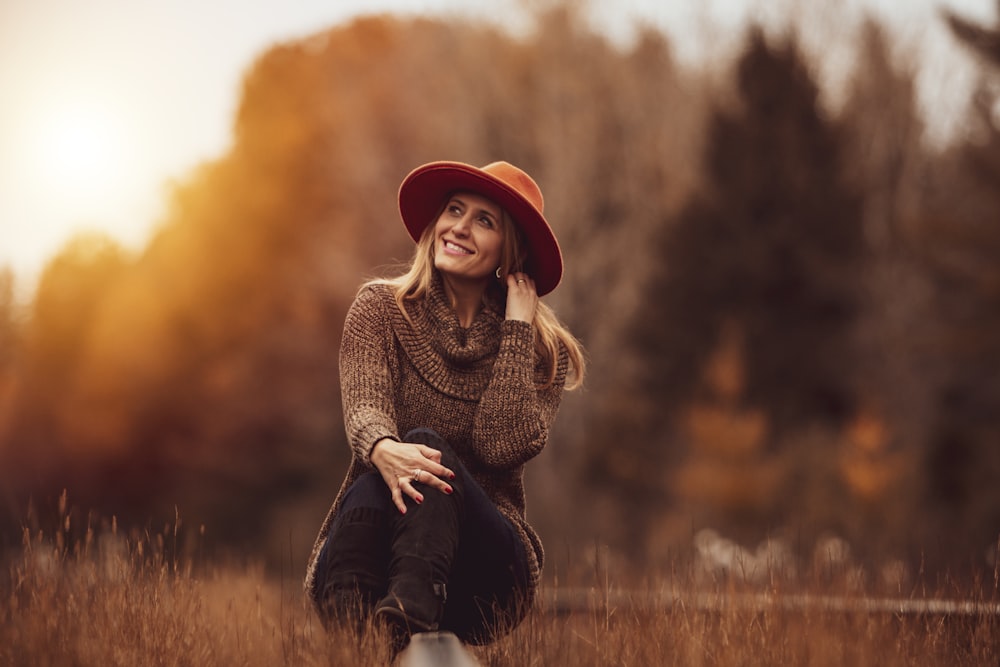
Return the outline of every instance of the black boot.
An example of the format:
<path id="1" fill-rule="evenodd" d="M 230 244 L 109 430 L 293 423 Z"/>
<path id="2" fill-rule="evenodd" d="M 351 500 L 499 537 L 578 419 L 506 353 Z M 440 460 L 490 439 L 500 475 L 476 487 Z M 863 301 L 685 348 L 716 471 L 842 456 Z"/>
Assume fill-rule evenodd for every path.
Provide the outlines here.
<path id="1" fill-rule="evenodd" d="M 407 636 L 420 632 L 428 632 L 438 630 L 447 597 L 446 586 L 446 575 L 442 574 L 441 570 L 422 558 L 408 556 L 399 559 L 394 570 L 396 575 L 392 577 L 388 593 L 376 606 L 376 613 L 379 617 L 404 630 Z"/>
<path id="2" fill-rule="evenodd" d="M 377 601 L 384 595 L 387 588 L 391 530 L 385 513 L 375 508 L 363 507 L 348 511 L 340 520 L 329 538 L 326 557 L 320 564 L 322 570 L 319 574 L 314 592 L 315 600 L 324 624 L 329 628 L 333 624 L 353 624 L 358 631 L 362 630 L 373 612 Z"/>
<path id="3" fill-rule="evenodd" d="M 446 589 L 458 543 L 462 492 L 460 479 L 451 483 L 453 494 L 447 494 L 425 485 L 420 485 L 424 498 L 421 505 L 409 504 L 407 513 L 396 517 L 392 543 L 392 557 L 389 567 L 389 585 L 387 594 L 376 604 L 376 617 L 387 622 L 407 638 L 414 633 L 438 630 L 447 596 Z"/>

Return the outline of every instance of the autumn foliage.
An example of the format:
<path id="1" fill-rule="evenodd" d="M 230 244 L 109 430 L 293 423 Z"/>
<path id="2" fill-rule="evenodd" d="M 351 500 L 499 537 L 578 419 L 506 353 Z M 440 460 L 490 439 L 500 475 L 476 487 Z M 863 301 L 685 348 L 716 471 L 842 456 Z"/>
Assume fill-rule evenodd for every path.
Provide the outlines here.
<path id="1" fill-rule="evenodd" d="M 805 554 L 825 535 L 845 537 L 861 559 L 989 567 L 1000 527 L 1000 131 L 988 81 L 1000 75 L 1000 58 L 986 46 L 998 30 L 951 17 L 956 36 L 982 51 L 983 88 L 969 104 L 968 133 L 939 148 L 924 141 L 911 70 L 892 57 L 891 39 L 872 21 L 859 32 L 854 75 L 843 105 L 829 105 L 793 27 L 781 35 L 750 27 L 736 60 L 699 69 L 677 63 L 667 37 L 648 29 L 630 47 L 616 47 L 562 8 L 538 16 L 534 32 L 517 38 L 490 26 L 460 22 L 369 17 L 269 49 L 247 70 L 229 152 L 197 169 L 171 190 L 169 210 L 146 248 L 134 257 L 101 236 L 74 239 L 50 262 L 25 315 L 15 312 L 9 275 L 0 275 L 0 479 L 4 544 L 18 545 L 27 505 L 51 503 L 66 487 L 79 506 L 138 525 L 181 514 L 189 526 L 206 526 L 204 541 L 302 566 L 310 539 L 348 464 L 340 413 L 336 355 L 344 313 L 362 279 L 389 271 L 411 251 L 394 205 L 397 185 L 410 168 L 428 160 L 512 161 L 537 177 L 567 261 L 565 281 L 549 300 L 588 348 L 592 371 L 586 390 L 567 397 L 549 447 L 529 474 L 529 513 L 543 533 L 555 567 L 573 567 L 582 546 L 605 543 L 625 562 L 657 563 L 690 549 L 697 530 L 711 528 L 749 545 L 779 534 Z"/>

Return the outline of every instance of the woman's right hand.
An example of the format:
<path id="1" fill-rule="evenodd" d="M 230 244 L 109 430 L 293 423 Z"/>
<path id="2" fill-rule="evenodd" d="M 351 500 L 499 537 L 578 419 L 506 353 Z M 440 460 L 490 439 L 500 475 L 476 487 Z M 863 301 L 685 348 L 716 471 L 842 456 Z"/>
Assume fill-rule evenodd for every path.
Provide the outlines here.
<path id="1" fill-rule="evenodd" d="M 391 492 L 392 500 L 401 513 L 406 514 L 406 509 L 403 494 L 410 496 L 418 504 L 423 501 L 423 496 L 415 486 L 416 483 L 433 487 L 444 493 L 451 494 L 454 490 L 445 480 L 455 479 L 455 473 L 441 464 L 441 451 L 422 444 L 399 442 L 390 438 L 383 438 L 376 443 L 370 455 L 371 462 L 378 470 Z"/>
<path id="2" fill-rule="evenodd" d="M 526 273 L 519 272 L 508 275 L 506 280 L 507 288 L 506 319 L 517 320 L 533 323 L 539 299 L 535 283 Z"/>

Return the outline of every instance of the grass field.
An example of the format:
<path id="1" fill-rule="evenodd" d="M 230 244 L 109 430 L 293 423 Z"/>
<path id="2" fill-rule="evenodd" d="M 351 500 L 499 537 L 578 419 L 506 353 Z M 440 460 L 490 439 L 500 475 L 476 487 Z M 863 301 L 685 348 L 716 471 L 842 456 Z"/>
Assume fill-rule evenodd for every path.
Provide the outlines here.
<path id="1" fill-rule="evenodd" d="M 53 536 L 25 531 L 23 547 L 4 558 L 5 577 L 0 584 L 0 665 L 62 666 L 149 665 L 376 665 L 390 662 L 385 640 L 376 629 L 361 637 L 339 629 L 327 634 L 305 603 L 297 578 L 269 577 L 260 566 L 186 564 L 168 557 L 170 534 L 121 536 L 113 529 L 96 538 L 91 531 L 70 546 L 57 530 Z M 602 585 L 545 589 L 536 609 L 514 633 L 489 647 L 473 649 L 478 660 L 487 665 L 711 665 L 1000 665 L 1000 619 L 996 612 L 996 580 L 959 599 L 990 607 L 924 607 L 922 598 L 911 595 L 896 603 L 865 604 L 872 599 L 857 591 L 831 597 L 835 585 L 774 580 L 751 588 L 731 578 L 705 582 L 686 575 L 662 578 L 639 589 L 619 590 L 606 573 Z"/>

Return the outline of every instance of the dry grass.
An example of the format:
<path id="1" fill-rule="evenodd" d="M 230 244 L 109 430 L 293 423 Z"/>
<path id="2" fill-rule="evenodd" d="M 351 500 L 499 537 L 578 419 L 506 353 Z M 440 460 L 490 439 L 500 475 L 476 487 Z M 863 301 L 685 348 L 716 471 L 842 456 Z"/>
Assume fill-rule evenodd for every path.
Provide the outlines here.
<path id="1" fill-rule="evenodd" d="M 97 538 L 91 530 L 70 546 L 60 529 L 51 538 L 25 530 L 23 547 L 4 561 L 9 576 L 0 586 L 0 665 L 271 665 L 386 664 L 390 659 L 384 639 L 375 629 L 360 639 L 345 631 L 325 632 L 304 601 L 297 581 L 268 577 L 260 567 L 193 565 L 168 557 L 170 534 L 121 536 L 112 528 Z M 581 590 L 581 599 L 566 605 L 569 589 L 545 592 L 536 611 L 512 634 L 494 645 L 474 650 L 483 664 L 498 665 L 860 665 L 996 665 L 1000 659 L 1000 630 L 996 613 L 924 613 L 835 609 L 789 603 L 808 593 L 829 594 L 811 584 L 796 583 L 798 591 L 777 592 L 773 580 L 766 595 L 752 595 L 732 579 L 707 585 L 685 576 L 646 587 L 641 597 L 613 591 L 609 583 Z M 995 601 L 995 585 L 984 587 Z"/>
<path id="2" fill-rule="evenodd" d="M 781 604 L 781 595 L 754 608 L 730 602 L 728 594 L 718 593 L 715 605 L 687 606 L 682 595 L 674 604 L 655 611 L 636 605 L 597 607 L 590 614 L 561 617 L 539 613 L 518 630 L 515 636 L 484 653 L 484 661 L 492 664 L 655 665 L 965 665 L 996 665 L 999 656 L 997 617 L 984 615 L 958 616 L 831 611 L 814 608 L 791 608 Z"/>
<path id="3" fill-rule="evenodd" d="M 24 553 L 8 562 L 9 580 L 2 590 L 5 602 L 0 610 L 0 665 L 306 665 L 355 664 L 381 664 L 390 657 L 377 636 L 365 637 L 360 643 L 351 636 L 328 635 L 305 605 L 300 586 L 268 577 L 260 567 L 235 565 L 194 567 L 167 559 L 161 537 L 126 538 L 112 533 L 69 550 L 40 536 L 25 536 Z"/>

